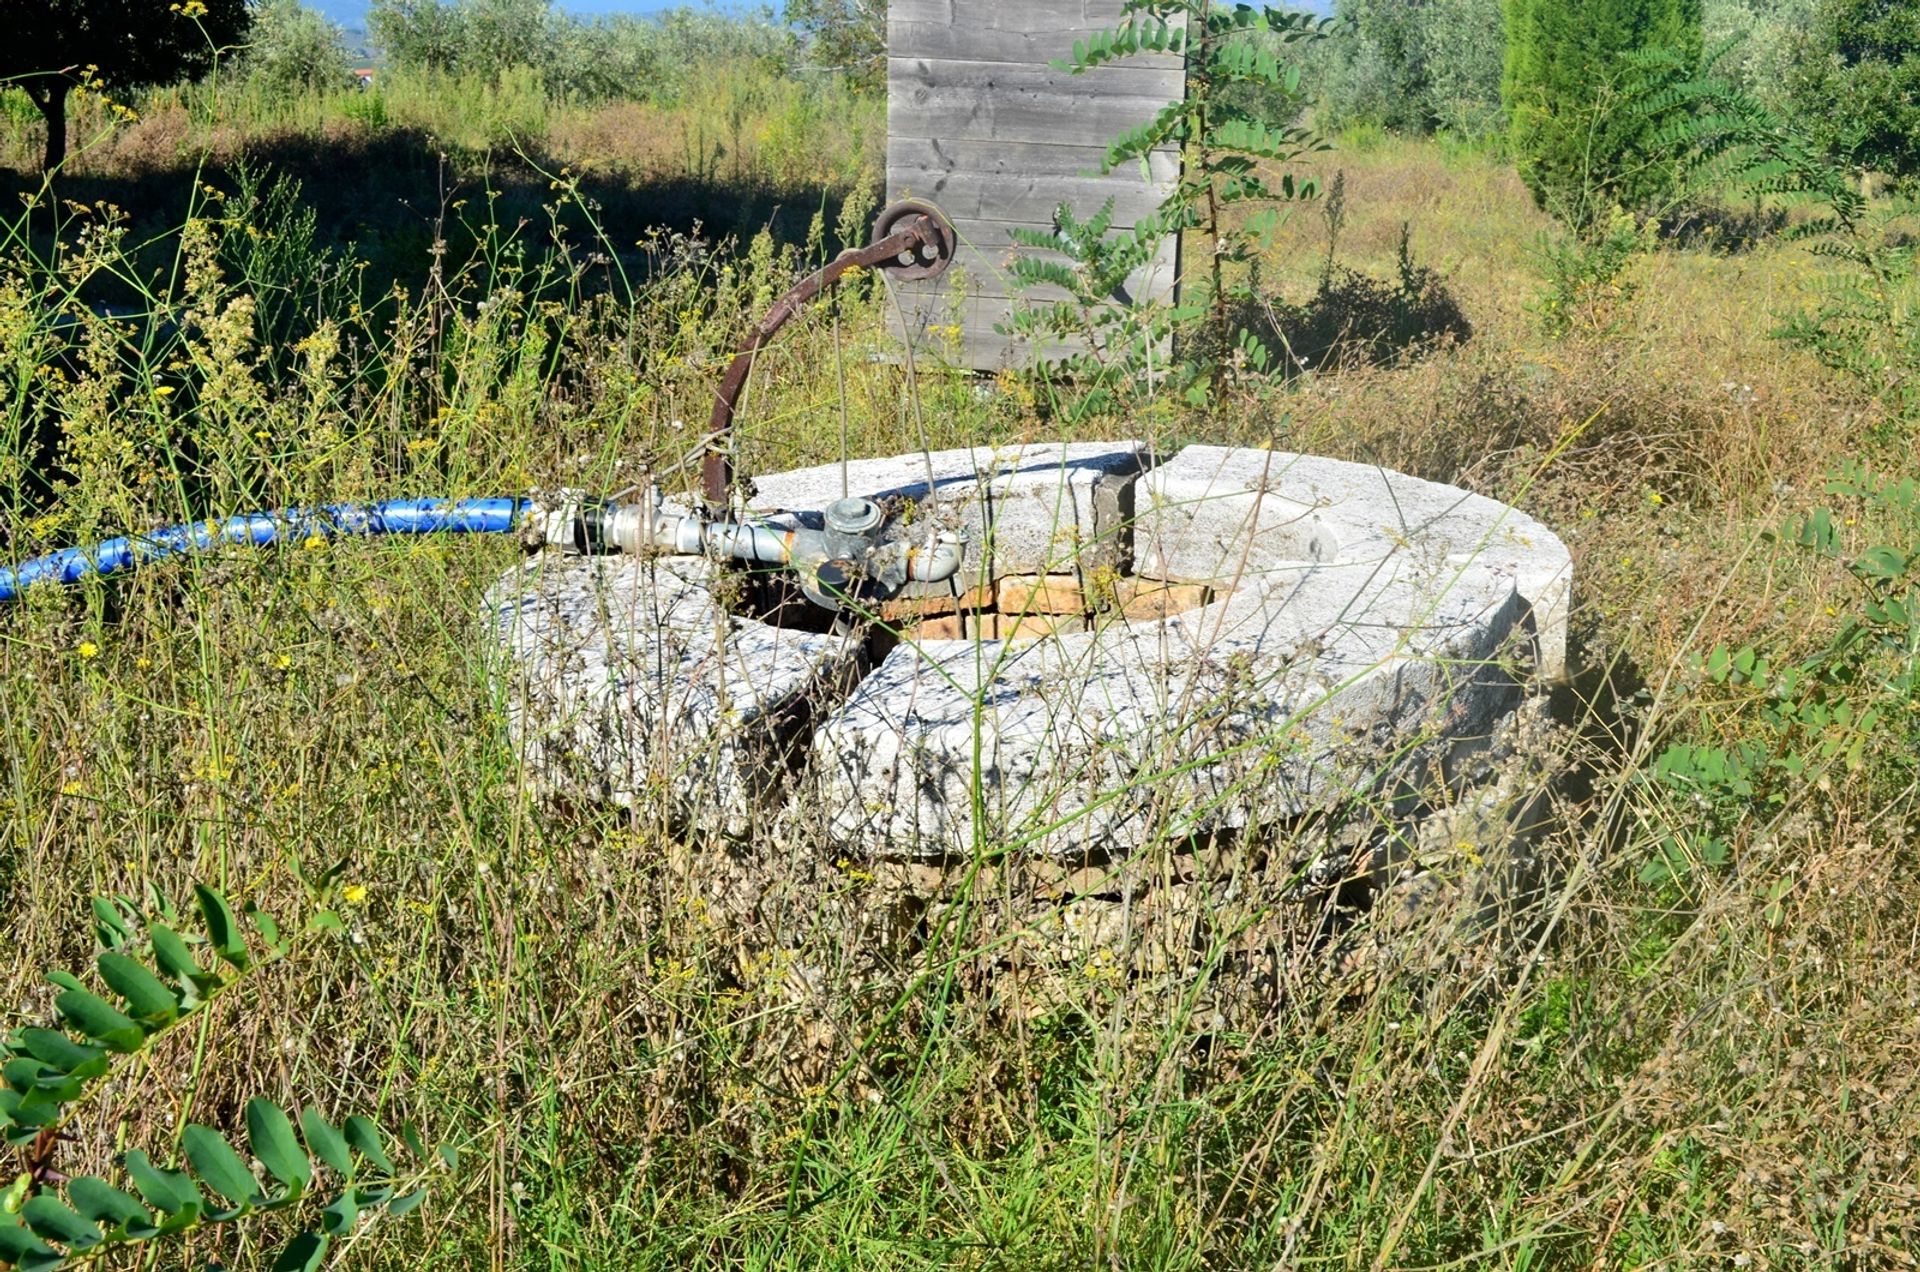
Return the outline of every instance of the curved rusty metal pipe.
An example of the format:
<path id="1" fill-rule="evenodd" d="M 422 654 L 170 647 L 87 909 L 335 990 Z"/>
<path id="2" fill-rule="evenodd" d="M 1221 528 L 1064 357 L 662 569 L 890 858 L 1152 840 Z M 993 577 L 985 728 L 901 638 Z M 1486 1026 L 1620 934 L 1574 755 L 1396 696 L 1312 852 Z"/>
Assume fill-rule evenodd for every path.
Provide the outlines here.
<path id="1" fill-rule="evenodd" d="M 856 268 L 886 269 L 902 280 L 937 276 L 950 265 L 957 240 L 951 223 L 932 205 L 909 200 L 889 205 L 876 221 L 874 241 L 861 248 L 845 250 L 823 268 L 805 277 L 780 297 L 742 341 L 720 382 L 710 420 L 702 474 L 704 499 L 714 508 L 726 507 L 734 476 L 728 448 L 735 409 L 758 351 L 806 304 Z"/>

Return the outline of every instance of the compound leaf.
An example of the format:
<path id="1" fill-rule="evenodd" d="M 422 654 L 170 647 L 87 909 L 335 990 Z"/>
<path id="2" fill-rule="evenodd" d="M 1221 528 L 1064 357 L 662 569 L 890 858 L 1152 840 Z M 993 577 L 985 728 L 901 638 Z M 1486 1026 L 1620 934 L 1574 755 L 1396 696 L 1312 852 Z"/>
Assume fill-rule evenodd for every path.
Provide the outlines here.
<path id="1" fill-rule="evenodd" d="M 360 1115 L 354 1115 L 347 1118 L 344 1127 L 346 1139 L 367 1161 L 371 1162 L 389 1176 L 396 1173 L 382 1146 L 380 1132 L 372 1121 Z"/>
<path id="2" fill-rule="evenodd" d="M 32 1230 L 41 1237 L 60 1242 L 74 1249 L 85 1249 L 100 1243 L 105 1238 L 100 1229 L 53 1196 L 43 1193 L 27 1200 L 21 1208 L 21 1216 Z"/>
<path id="3" fill-rule="evenodd" d="M 132 1196 L 96 1177 L 82 1176 L 71 1180 L 66 1188 L 67 1199 L 83 1217 L 110 1230 L 151 1227 L 151 1215 Z"/>
<path id="4" fill-rule="evenodd" d="M 320 1267 L 326 1255 L 330 1243 L 327 1235 L 315 1233 L 301 1233 L 281 1253 L 273 1264 L 273 1272 L 311 1272 Z"/>
<path id="5" fill-rule="evenodd" d="M 315 1108 L 307 1107 L 301 1111 L 299 1122 L 311 1153 L 344 1178 L 351 1180 L 355 1174 L 346 1139 Z"/>
<path id="6" fill-rule="evenodd" d="M 155 1166 L 143 1150 L 129 1150 L 125 1156 L 125 1166 L 138 1191 L 148 1204 L 169 1215 L 197 1213 L 201 1203 L 200 1194 L 185 1171 L 168 1170 Z"/>
<path id="7" fill-rule="evenodd" d="M 144 965 L 125 955 L 115 952 L 106 952 L 97 957 L 96 964 L 103 981 L 125 999 L 134 1016 L 163 1023 L 171 1022 L 179 1013 L 179 1003 L 174 993 Z"/>
<path id="8" fill-rule="evenodd" d="M 145 1039 L 145 1033 L 137 1023 L 96 995 L 83 988 L 68 988 L 56 997 L 55 1006 L 58 1013 L 91 1039 L 112 1051 L 124 1054 L 138 1050 Z"/>
<path id="9" fill-rule="evenodd" d="M 243 935 L 231 908 L 220 894 L 204 885 L 196 884 L 195 890 L 208 931 L 210 942 L 218 955 L 238 969 L 244 970 L 249 962 Z"/>

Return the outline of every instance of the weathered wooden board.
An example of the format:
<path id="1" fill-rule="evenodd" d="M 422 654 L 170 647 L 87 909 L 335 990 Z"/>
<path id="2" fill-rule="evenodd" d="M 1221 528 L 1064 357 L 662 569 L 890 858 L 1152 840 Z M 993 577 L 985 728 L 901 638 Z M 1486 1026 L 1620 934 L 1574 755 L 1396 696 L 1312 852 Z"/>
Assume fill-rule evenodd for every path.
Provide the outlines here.
<path id="1" fill-rule="evenodd" d="M 889 0 L 888 24 L 921 23 L 962 30 L 970 40 L 979 38 L 977 32 L 986 31 L 1077 37 L 1089 31 L 1110 28 L 1121 22 L 1122 10 L 1119 0 Z M 1064 51 L 1048 56 L 1065 56 Z"/>
<path id="2" fill-rule="evenodd" d="M 1077 95 L 1065 87 L 1015 87 L 993 90 L 959 87 L 928 88 L 906 84 L 896 96 L 890 87 L 889 137 L 956 138 L 1103 148 L 1123 131 L 1147 121 L 1170 100 L 1165 95 Z"/>
<path id="3" fill-rule="evenodd" d="M 948 322 L 917 321 L 912 331 L 916 362 L 921 369 L 943 366 L 993 373 L 1006 368 L 1024 369 L 1037 359 L 1045 361 L 1057 360 L 1081 349 L 1079 344 L 1046 340 L 1037 348 L 1032 341 L 1003 334 L 998 328 L 1007 324 L 1004 314 L 974 309 Z"/>
<path id="4" fill-rule="evenodd" d="M 1010 225 L 1050 228 L 1055 209 L 1064 202 L 1081 218 L 1093 215 L 1109 197 L 1114 200 L 1114 228 L 1127 230 L 1158 207 L 1179 177 L 1178 154 L 1170 150 L 1149 156 L 1145 175 L 1137 163 L 1104 175 L 1097 169 L 1108 145 L 1121 132 L 1145 122 L 1185 92 L 1183 60 L 1175 56 L 1131 58 L 1077 76 L 1051 64 L 1070 56 L 1075 41 L 1121 23 L 1121 0 L 893 0 L 889 7 L 888 197 L 928 198 L 953 220 L 964 245 L 956 263 L 964 278 L 956 288 L 954 276 L 901 287 L 909 331 L 946 344 L 947 360 L 990 370 L 1035 353 L 1055 357 L 1066 350 L 1025 351 L 993 328 L 1006 324 L 1015 291 L 1005 280 L 1005 266 L 1018 250 L 1007 235 Z M 1129 280 L 1129 292 L 1143 299 L 1170 295 L 1177 275 L 1176 245 L 1169 240 L 1154 263 Z M 1035 300 L 1057 299 L 1060 293 L 1046 287 L 1026 295 Z"/>
<path id="5" fill-rule="evenodd" d="M 1059 29 L 1035 31 L 979 25 L 960 30 L 947 20 L 928 20 L 903 14 L 923 14 L 934 9 L 947 9 L 953 6 L 924 0 L 903 4 L 896 0 L 890 4 L 889 34 L 892 47 L 911 47 L 917 55 L 926 57 L 1045 65 L 1068 57 L 1076 40 L 1083 40 L 1101 25 L 1081 18 L 1059 21 Z M 1128 59 L 1128 65 L 1178 71 L 1183 64 L 1180 54 L 1142 54 Z M 1007 4 L 1007 9 L 1025 9 L 1018 4 Z"/>
<path id="6" fill-rule="evenodd" d="M 1137 161 L 1104 175 L 1099 170 L 1106 144 L 1070 148 L 1057 142 L 1027 143 L 944 138 L 927 139 L 891 137 L 888 144 L 888 171 L 928 172 L 989 177 L 1025 177 L 1041 173 L 1061 179 L 1082 178 L 1114 183 L 1118 187 L 1145 184 L 1157 187 L 1170 186 L 1179 176 L 1179 156 L 1173 149 L 1155 150 L 1148 155 L 1149 173 L 1143 179 Z M 1062 152 L 1075 151 L 1080 158 Z"/>
<path id="7" fill-rule="evenodd" d="M 1006 231 L 1007 224 L 979 223 L 990 236 L 994 227 L 1001 232 L 989 242 L 964 241 L 955 257 L 954 271 L 927 286 L 935 297 L 960 291 L 969 295 L 1003 299 L 1020 296 L 1039 301 L 1065 300 L 1065 293 L 1050 285 L 1040 285 L 1024 291 L 1013 286 L 1008 272 L 1015 256 L 1066 261 L 1063 255 L 1015 246 Z M 1173 286 L 1176 265 L 1174 240 L 1167 238 L 1150 264 L 1130 274 L 1126 286 L 1128 296 L 1136 300 L 1167 295 Z"/>
<path id="8" fill-rule="evenodd" d="M 1047 63 L 1023 63 L 991 60 L 892 55 L 888 58 L 890 89 L 965 90 L 988 96 L 1017 92 L 1064 95 L 1077 98 L 1151 98 L 1164 105 L 1184 84 L 1183 73 L 1177 68 L 1151 68 L 1134 65 L 1130 60 L 1122 60 L 1077 74 Z"/>
<path id="9" fill-rule="evenodd" d="M 1164 199 L 1165 187 L 1141 181 L 1136 171 L 1131 180 L 1116 181 L 1110 177 L 1046 176 L 1028 172 L 989 173 L 959 168 L 924 167 L 890 158 L 889 169 L 893 191 L 899 196 L 931 200 L 951 218 L 970 221 L 988 219 L 1049 224 L 1062 203 L 1082 222 L 1097 213 L 1109 198 L 1114 202 L 1114 223 L 1129 226 L 1150 215 Z"/>

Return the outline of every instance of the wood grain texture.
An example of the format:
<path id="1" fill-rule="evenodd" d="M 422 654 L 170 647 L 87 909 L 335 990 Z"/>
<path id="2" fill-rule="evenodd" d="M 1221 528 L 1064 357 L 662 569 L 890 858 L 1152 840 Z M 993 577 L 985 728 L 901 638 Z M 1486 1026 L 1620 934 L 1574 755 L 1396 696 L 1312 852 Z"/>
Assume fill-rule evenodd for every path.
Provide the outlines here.
<path id="1" fill-rule="evenodd" d="M 1034 31 L 977 26 L 963 30 L 947 22 L 924 21 L 898 15 L 902 6 L 895 2 L 889 20 L 889 44 L 894 50 L 910 50 L 912 56 L 961 60 L 991 61 L 1043 65 L 1070 55 L 1074 42 L 1107 24 L 1078 22 L 1063 25 L 1059 30 Z M 1181 55 L 1144 53 L 1126 60 L 1129 66 L 1179 71 L 1183 64 Z"/>
<path id="2" fill-rule="evenodd" d="M 1048 284 L 1024 291 L 1013 286 L 1009 273 L 1014 256 L 1065 261 L 1064 255 L 1015 246 L 1006 232 L 1007 223 L 983 223 L 984 240 L 965 240 L 956 254 L 953 270 L 939 278 L 900 285 L 903 298 L 913 296 L 917 305 L 923 297 L 947 295 L 957 290 L 972 295 L 1002 299 L 1022 296 L 1047 302 L 1067 298 L 1064 292 Z M 1129 296 L 1138 299 L 1168 295 L 1175 282 L 1176 255 L 1172 238 L 1162 243 L 1154 259 L 1128 276 L 1127 289 Z"/>
<path id="3" fill-rule="evenodd" d="M 888 23 L 922 23 L 946 27 L 958 27 L 970 33 L 985 30 L 1037 34 L 1077 36 L 1087 31 L 1116 26 L 1124 15 L 1122 0 L 889 0 Z"/>
<path id="4" fill-rule="evenodd" d="M 1179 176 L 1179 155 L 1172 148 L 1153 151 L 1148 156 L 1149 176 L 1143 180 L 1137 162 L 1101 177 L 1099 166 L 1106 149 L 1105 143 L 1074 148 L 1058 143 L 1013 143 L 955 138 L 930 139 L 895 137 L 888 142 L 888 170 L 1018 176 L 1042 172 L 1069 178 L 1109 180 L 1122 185 L 1150 184 L 1169 187 Z"/>
<path id="5" fill-rule="evenodd" d="M 1108 145 L 1120 132 L 1145 122 L 1184 93 L 1184 67 L 1179 57 L 1132 58 L 1076 76 L 1049 63 L 1069 56 L 1075 41 L 1121 22 L 1121 0 L 893 0 L 889 7 L 888 195 L 930 199 L 953 220 L 963 242 L 955 276 L 901 287 L 910 332 L 936 343 L 945 339 L 960 363 L 993 370 L 1021 352 L 1018 342 L 993 330 L 1006 324 L 1017 292 L 1005 272 L 1017 251 L 1007 232 L 1013 226 L 1047 229 L 1062 202 L 1086 218 L 1112 197 L 1115 229 L 1128 229 L 1157 208 L 1178 178 L 1179 156 L 1171 148 L 1149 156 L 1144 175 L 1138 163 L 1104 175 L 1097 170 Z M 1128 281 L 1128 292 L 1142 299 L 1169 295 L 1175 286 L 1177 246 L 1169 239 L 1152 263 Z M 1064 298 L 1055 288 L 1040 288 L 1024 295 L 1036 302 Z"/>
<path id="6" fill-rule="evenodd" d="M 1096 102 L 1072 95 L 1019 92 L 987 94 L 967 89 L 916 90 L 911 101 L 897 101 L 889 108 L 889 137 L 960 138 L 1074 147 L 1106 146 L 1125 127 L 1134 127 L 1152 117 L 1168 101 L 1165 97 L 1103 98 Z"/>
<path id="7" fill-rule="evenodd" d="M 1066 94 L 1081 99 L 1156 98 L 1163 104 L 1178 97 L 1184 86 L 1184 74 L 1179 68 L 1145 68 L 1122 61 L 1077 74 L 1041 62 L 1027 63 L 890 54 L 888 61 L 890 91 L 915 88 L 928 90 L 961 89 L 985 93 L 1029 92 Z"/>
<path id="8" fill-rule="evenodd" d="M 1043 341 L 1037 346 L 1031 341 L 1005 334 L 997 328 L 1007 325 L 1006 314 L 971 310 L 961 315 L 935 314 L 915 316 L 911 337 L 917 365 L 921 367 L 944 366 L 989 372 L 1027 368 L 1035 357 L 1054 362 L 1081 350 L 1079 342 Z"/>
<path id="9" fill-rule="evenodd" d="M 919 167 L 905 162 L 889 164 L 890 184 L 897 197 L 928 199 L 957 222 L 985 220 L 1048 224 L 1063 202 L 1077 219 L 1085 220 L 1098 212 L 1108 199 L 1113 199 L 1115 224 L 1132 225 L 1155 212 L 1164 197 L 1164 187 L 1143 183 L 1135 173 L 1131 180 L 1073 175 L 1042 175 L 1033 171 L 998 173 Z"/>

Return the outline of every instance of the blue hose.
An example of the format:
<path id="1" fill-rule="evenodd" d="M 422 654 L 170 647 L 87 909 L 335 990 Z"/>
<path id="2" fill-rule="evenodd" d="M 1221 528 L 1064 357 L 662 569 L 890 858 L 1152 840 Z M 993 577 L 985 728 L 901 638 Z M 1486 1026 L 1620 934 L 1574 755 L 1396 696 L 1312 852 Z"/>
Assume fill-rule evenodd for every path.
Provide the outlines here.
<path id="1" fill-rule="evenodd" d="M 346 535 L 453 533 L 511 533 L 528 503 L 516 498 L 447 499 L 397 499 L 371 504 L 339 504 L 248 514 L 164 528 L 144 535 L 119 537 L 88 547 L 69 548 L 0 571 L 0 603 L 16 600 L 27 586 L 47 580 L 68 585 L 88 576 L 116 574 L 149 562 L 205 550 L 218 543 L 265 545 L 287 538 L 297 542 Z"/>

